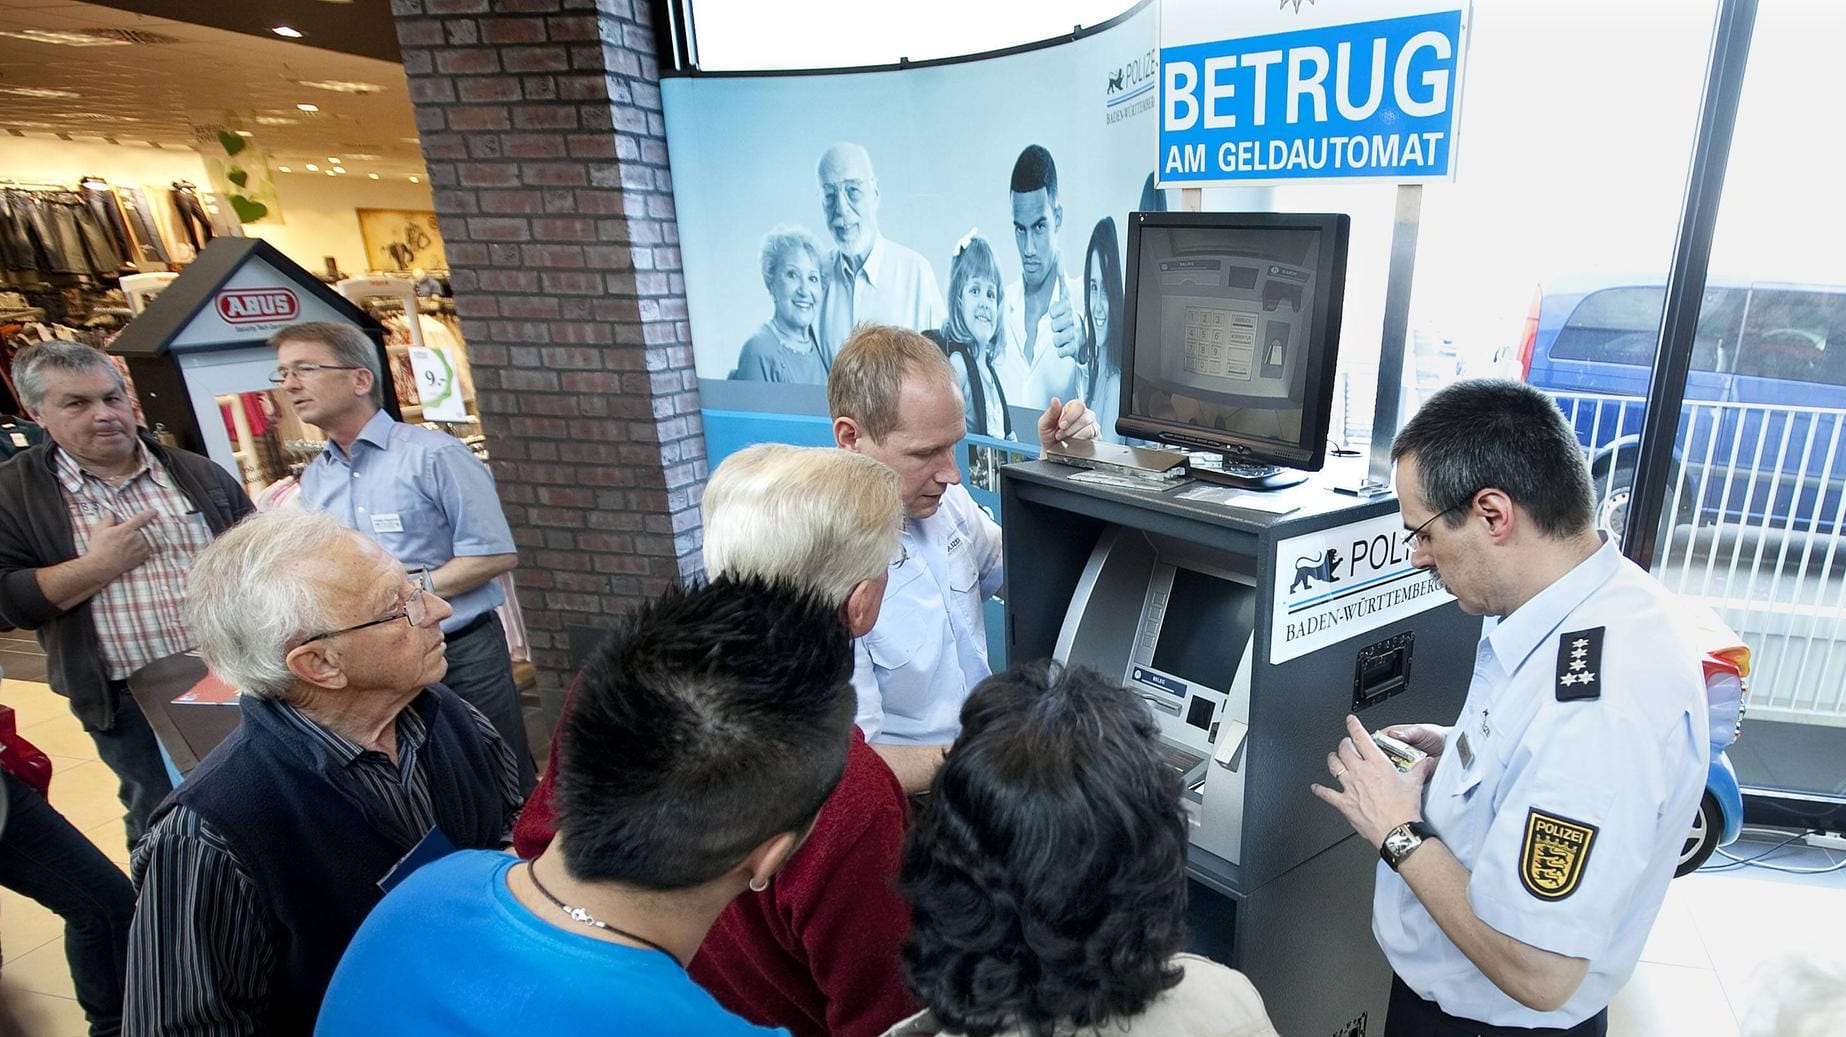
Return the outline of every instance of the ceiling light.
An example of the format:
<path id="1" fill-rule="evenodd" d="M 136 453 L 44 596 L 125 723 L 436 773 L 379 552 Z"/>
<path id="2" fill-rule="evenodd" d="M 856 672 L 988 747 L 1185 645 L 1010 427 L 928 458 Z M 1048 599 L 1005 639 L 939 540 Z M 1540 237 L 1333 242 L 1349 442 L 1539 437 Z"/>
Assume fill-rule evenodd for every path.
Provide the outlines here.
<path id="1" fill-rule="evenodd" d="M 251 131 L 245 130 L 235 130 L 237 136 L 248 138 L 254 137 L 255 134 Z"/>
<path id="2" fill-rule="evenodd" d="M 331 176 L 335 176 L 336 174 L 334 170 L 330 169 L 325 171 L 326 175 Z"/>
<path id="3" fill-rule="evenodd" d="M 9 37 L 38 42 L 79 47 L 123 45 L 129 45 L 132 41 L 82 32 L 33 29 L 0 31 L 0 36 Z"/>
<path id="4" fill-rule="evenodd" d="M 364 81 L 332 80 L 297 80 L 298 85 L 337 93 L 362 95 L 379 93 L 384 89 L 381 85 Z"/>
<path id="5" fill-rule="evenodd" d="M 374 153 L 349 152 L 347 157 L 351 157 L 358 161 L 378 161 L 382 156 Z"/>
<path id="6" fill-rule="evenodd" d="M 75 92 L 55 89 L 27 87 L 0 87 L 0 94 L 6 94 L 15 96 L 50 99 L 78 99 L 81 95 Z"/>
<path id="7" fill-rule="evenodd" d="M 292 171 L 291 167 L 287 166 L 279 166 L 278 168 L 280 172 L 285 173 L 291 173 Z"/>
<path id="8" fill-rule="evenodd" d="M 310 163 L 305 165 L 305 169 L 310 172 L 318 172 L 319 168 L 316 164 Z"/>
<path id="9" fill-rule="evenodd" d="M 330 157 L 326 160 L 333 165 L 337 165 L 341 164 L 341 159 L 334 157 Z"/>
<path id="10" fill-rule="evenodd" d="M 380 180 L 380 175 L 376 173 L 369 173 L 368 178 L 372 180 Z"/>
<path id="11" fill-rule="evenodd" d="M 278 25 L 273 27 L 271 31 L 276 35 L 291 39 L 301 39 L 305 34 L 298 30 L 290 26 L 284 25 Z"/>
<path id="12" fill-rule="evenodd" d="M 345 168 L 336 165 L 333 169 L 334 172 L 338 174 L 344 174 L 347 172 Z"/>
<path id="13" fill-rule="evenodd" d="M 413 175 L 408 178 L 411 183 L 420 183 L 420 177 Z"/>
<path id="14" fill-rule="evenodd" d="M 295 125 L 300 123 L 299 119 L 289 117 L 269 115 L 259 115 L 254 117 L 253 121 L 260 125 L 271 126 Z"/>
<path id="15" fill-rule="evenodd" d="M 320 111 L 319 106 L 309 103 L 300 103 L 295 106 L 299 111 L 311 113 Z"/>

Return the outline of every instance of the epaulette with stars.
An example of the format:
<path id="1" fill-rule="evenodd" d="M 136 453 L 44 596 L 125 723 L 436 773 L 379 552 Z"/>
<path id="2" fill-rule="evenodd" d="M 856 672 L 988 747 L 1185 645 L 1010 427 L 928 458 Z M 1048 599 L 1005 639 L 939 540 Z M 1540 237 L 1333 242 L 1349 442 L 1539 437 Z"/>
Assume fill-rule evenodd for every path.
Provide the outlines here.
<path id="1" fill-rule="evenodd" d="M 1600 698 L 1601 678 L 1601 665 L 1600 660 L 1605 626 L 1561 634 L 1559 641 L 1555 687 L 1556 701 L 1596 700 Z"/>

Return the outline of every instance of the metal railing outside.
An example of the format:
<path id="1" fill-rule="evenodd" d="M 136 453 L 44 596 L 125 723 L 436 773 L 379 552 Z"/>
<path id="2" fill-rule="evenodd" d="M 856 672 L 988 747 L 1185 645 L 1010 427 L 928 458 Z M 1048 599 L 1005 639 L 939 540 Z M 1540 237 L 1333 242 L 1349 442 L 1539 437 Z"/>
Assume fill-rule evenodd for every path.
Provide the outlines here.
<path id="1" fill-rule="evenodd" d="M 1846 409 L 1687 400 L 1681 410 L 1654 572 L 1671 590 L 1710 605 L 1739 633 L 1754 652 L 1750 714 L 1753 718 L 1846 727 L 1846 518 Z M 1637 397 L 1552 391 L 1594 465 L 1599 520 L 1619 533 L 1637 453 L 1642 400 Z"/>

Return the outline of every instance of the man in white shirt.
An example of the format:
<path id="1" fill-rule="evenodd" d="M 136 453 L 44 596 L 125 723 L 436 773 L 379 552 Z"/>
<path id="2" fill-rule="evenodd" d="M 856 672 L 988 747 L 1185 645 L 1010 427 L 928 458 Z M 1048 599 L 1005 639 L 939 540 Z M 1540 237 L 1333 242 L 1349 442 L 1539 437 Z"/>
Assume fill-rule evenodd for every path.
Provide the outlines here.
<path id="1" fill-rule="evenodd" d="M 1005 287 L 1002 321 L 1005 348 L 1000 360 L 999 378 L 1008 400 L 1021 406 L 1042 407 L 1052 398 L 1069 399 L 1080 394 L 1082 369 L 1077 359 L 1084 332 L 1074 301 L 1084 298 L 1078 280 L 1063 273 L 1057 237 L 1063 223 L 1056 167 L 1048 150 L 1037 144 L 1026 147 L 1015 162 L 1010 187 L 1014 237 L 1021 259 L 1022 278 Z"/>
<path id="2" fill-rule="evenodd" d="M 959 711 L 971 688 L 989 674 L 983 604 L 1001 589 L 1004 577 L 1000 529 L 961 486 L 956 451 L 966 431 L 963 404 L 956 378 L 941 349 L 915 331 L 872 324 L 856 331 L 834 360 L 827 387 L 836 445 L 878 459 L 899 473 L 906 517 L 876 626 L 855 644 L 856 723 L 910 793 L 927 788 L 948 747 L 959 732 Z M 1099 435 L 1095 419 L 1079 399 L 1053 400 L 1037 421 L 1041 445 Z"/>
<path id="3" fill-rule="evenodd" d="M 1396 437 L 1396 484 L 1414 565 L 1436 571 L 1466 613 L 1490 616 L 1463 711 L 1452 726 L 1404 725 L 1387 731 L 1432 755 L 1401 776 L 1354 718 L 1328 767 L 1340 790 L 1314 786 L 1380 852 L 1372 929 L 1395 973 L 1385 1036 L 1524 1031 L 1596 1037 L 1606 1034 L 1608 1001 L 1631 975 L 1665 893 L 1708 772 L 1707 707 L 1698 654 L 1672 595 L 1594 529 L 1590 479 L 1573 432 L 1548 396 L 1519 382 L 1460 382 L 1433 396 Z"/>
<path id="4" fill-rule="evenodd" d="M 867 151 L 858 144 L 843 142 L 831 146 L 820 159 L 818 174 L 824 217 L 838 250 L 826 261 L 823 277 L 825 290 L 819 324 L 821 350 L 829 362 L 856 326 L 865 323 L 890 324 L 914 330 L 939 329 L 947 312 L 931 265 L 918 253 L 881 235 L 877 226 L 881 192 Z"/>

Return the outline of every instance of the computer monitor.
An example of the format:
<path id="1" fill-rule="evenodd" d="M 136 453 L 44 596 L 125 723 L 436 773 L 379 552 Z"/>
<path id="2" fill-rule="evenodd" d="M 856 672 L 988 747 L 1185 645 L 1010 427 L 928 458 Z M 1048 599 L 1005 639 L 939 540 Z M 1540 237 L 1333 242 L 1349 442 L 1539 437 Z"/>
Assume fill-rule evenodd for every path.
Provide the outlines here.
<path id="1" fill-rule="evenodd" d="M 1136 212 L 1129 217 L 1120 434 L 1223 454 L 1221 481 L 1269 490 L 1297 482 L 1324 464 L 1334 384 L 1351 218 L 1343 214 Z M 1213 472 L 1195 462 L 1193 474 L 1210 478 Z"/>

